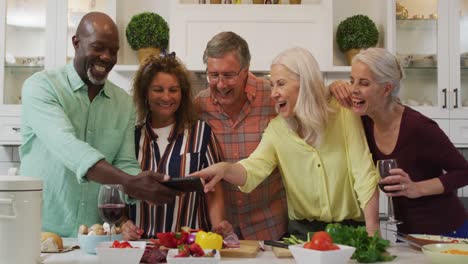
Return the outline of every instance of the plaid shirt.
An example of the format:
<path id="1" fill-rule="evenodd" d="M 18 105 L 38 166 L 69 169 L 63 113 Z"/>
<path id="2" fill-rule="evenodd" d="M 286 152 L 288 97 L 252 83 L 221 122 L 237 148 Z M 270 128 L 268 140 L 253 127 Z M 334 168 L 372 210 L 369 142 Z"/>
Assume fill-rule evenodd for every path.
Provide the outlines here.
<path id="1" fill-rule="evenodd" d="M 247 157 L 255 150 L 268 123 L 276 114 L 273 102 L 270 98 L 270 84 L 262 78 L 257 78 L 250 72 L 245 90 L 248 100 L 244 105 L 236 120 L 231 120 L 212 95 L 209 88 L 202 91 L 197 95 L 195 102 L 201 119 L 209 124 L 220 144 L 223 160 L 229 162 L 236 162 Z M 231 222 L 235 230 L 240 230 L 241 236 L 245 239 L 260 240 L 277 239 L 287 232 L 287 208 L 284 188 L 279 172 L 276 170 L 251 193 L 243 193 L 236 186 L 223 182 L 225 197 L 227 220 Z"/>

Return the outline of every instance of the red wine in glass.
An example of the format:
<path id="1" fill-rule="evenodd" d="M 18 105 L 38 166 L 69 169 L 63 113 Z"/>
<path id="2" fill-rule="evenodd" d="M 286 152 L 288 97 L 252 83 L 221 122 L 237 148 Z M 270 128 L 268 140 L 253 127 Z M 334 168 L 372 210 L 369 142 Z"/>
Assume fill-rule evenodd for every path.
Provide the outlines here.
<path id="1" fill-rule="evenodd" d="M 395 159 L 388 159 L 384 160 L 378 160 L 377 164 L 378 166 L 379 173 L 381 178 L 385 178 L 392 175 L 390 172 L 391 169 L 394 169 L 398 167 L 397 162 Z M 391 193 L 396 192 L 398 191 L 393 191 L 385 190 L 384 186 L 392 186 L 392 184 L 380 184 L 381 183 L 378 184 L 381 190 L 386 193 Z M 399 184 L 394 184 L 397 185 Z"/>
<path id="2" fill-rule="evenodd" d="M 386 159 L 382 160 L 377 160 L 377 165 L 381 178 L 384 178 L 390 176 L 390 170 L 393 169 L 398 168 L 397 162 L 396 159 Z M 403 223 L 402 222 L 398 220 L 396 220 L 394 212 L 393 201 L 392 197 L 388 197 L 388 217 L 387 224 L 391 224 L 396 225 Z M 380 189 L 385 192 L 388 193 L 393 192 L 395 191 L 388 191 L 384 189 L 385 184 L 379 184 Z"/>
<path id="3" fill-rule="evenodd" d="M 124 197 L 123 192 L 123 186 L 118 184 L 105 184 L 100 187 L 98 198 L 98 209 L 100 214 L 104 221 L 108 222 L 110 227 L 109 234 L 109 240 L 112 240 L 111 234 L 115 223 L 123 217 L 125 205 Z"/>
<path id="4" fill-rule="evenodd" d="M 98 206 L 100 215 L 104 221 L 110 224 L 116 223 L 118 221 L 123 217 L 125 208 L 125 205 L 121 204 L 103 204 Z"/>

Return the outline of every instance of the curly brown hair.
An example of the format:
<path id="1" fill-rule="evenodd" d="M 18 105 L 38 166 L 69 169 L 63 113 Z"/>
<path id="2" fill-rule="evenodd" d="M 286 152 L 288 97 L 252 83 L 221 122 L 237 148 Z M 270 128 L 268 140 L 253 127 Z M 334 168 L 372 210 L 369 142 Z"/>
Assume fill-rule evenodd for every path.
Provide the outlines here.
<path id="1" fill-rule="evenodd" d="M 196 122 L 197 118 L 192 98 L 191 84 L 189 80 L 188 72 L 185 66 L 174 56 L 167 56 L 159 57 L 151 56 L 140 66 L 134 78 L 133 85 L 133 100 L 135 104 L 137 113 L 137 125 L 142 125 L 145 121 L 146 118 L 150 113 L 147 97 L 150 85 L 154 77 L 160 72 L 166 73 L 174 76 L 179 83 L 181 90 L 181 103 L 175 114 L 176 116 L 176 130 L 178 133 L 182 132 L 185 128 L 189 128 Z"/>

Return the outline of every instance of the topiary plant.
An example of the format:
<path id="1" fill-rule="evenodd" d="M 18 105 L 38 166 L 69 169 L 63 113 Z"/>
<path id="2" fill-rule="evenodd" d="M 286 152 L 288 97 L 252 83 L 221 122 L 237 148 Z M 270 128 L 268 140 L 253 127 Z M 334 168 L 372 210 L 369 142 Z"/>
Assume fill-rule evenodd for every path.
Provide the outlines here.
<path id="1" fill-rule="evenodd" d="M 169 28 L 167 22 L 159 15 L 155 13 L 149 12 L 144 12 L 133 16 L 130 21 L 126 28 L 126 34 L 127 40 L 129 44 L 133 50 L 137 50 L 143 48 L 156 47 L 162 50 L 168 49 L 167 48 L 169 40 Z"/>
<path id="2" fill-rule="evenodd" d="M 375 24 L 368 16 L 362 15 L 355 15 L 344 20 L 339 24 L 336 33 L 336 40 L 339 48 L 343 53 L 351 49 L 360 49 L 372 47 L 376 45 L 379 37 L 379 33 Z"/>

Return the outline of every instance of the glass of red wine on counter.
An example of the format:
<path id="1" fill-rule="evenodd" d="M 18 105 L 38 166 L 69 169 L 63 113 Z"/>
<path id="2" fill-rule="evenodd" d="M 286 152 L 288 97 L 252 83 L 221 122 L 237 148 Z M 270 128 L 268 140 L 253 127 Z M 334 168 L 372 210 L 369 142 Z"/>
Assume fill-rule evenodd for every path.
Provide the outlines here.
<path id="1" fill-rule="evenodd" d="M 378 160 L 377 162 L 377 166 L 380 174 L 381 179 L 386 177 L 391 176 L 390 171 L 392 169 L 398 168 L 397 161 L 396 159 L 386 159 L 382 160 Z M 395 218 L 395 217 L 392 197 L 388 197 L 388 219 L 386 222 L 387 224 L 396 225 L 403 223 Z M 383 188 L 388 185 L 380 184 L 379 185 L 380 189 L 384 192 L 389 193 L 395 191 L 388 191 Z"/>
<path id="2" fill-rule="evenodd" d="M 118 221 L 123 217 L 125 209 L 125 203 L 123 191 L 123 186 L 118 184 L 105 184 L 100 187 L 98 198 L 98 207 L 100 215 L 103 220 L 109 224 L 109 240 L 112 241 L 111 232 L 115 229 L 114 224 Z"/>

